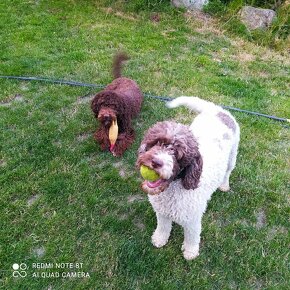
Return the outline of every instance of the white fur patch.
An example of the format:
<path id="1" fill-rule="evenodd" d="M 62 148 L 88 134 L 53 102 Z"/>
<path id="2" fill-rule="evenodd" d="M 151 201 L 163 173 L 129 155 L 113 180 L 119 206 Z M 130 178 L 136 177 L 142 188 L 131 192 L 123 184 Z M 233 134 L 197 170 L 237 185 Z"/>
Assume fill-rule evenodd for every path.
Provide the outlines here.
<path id="1" fill-rule="evenodd" d="M 168 179 L 172 176 L 173 172 L 174 163 L 173 159 L 171 155 L 165 152 L 157 152 L 159 153 L 155 154 L 155 158 L 156 158 L 163 161 L 163 166 L 159 169 L 159 173 L 162 178 L 164 179 Z"/>
<path id="2" fill-rule="evenodd" d="M 141 154 L 139 153 L 144 153 L 146 150 L 146 144 L 141 144 L 141 146 L 139 148 L 138 153 Z"/>

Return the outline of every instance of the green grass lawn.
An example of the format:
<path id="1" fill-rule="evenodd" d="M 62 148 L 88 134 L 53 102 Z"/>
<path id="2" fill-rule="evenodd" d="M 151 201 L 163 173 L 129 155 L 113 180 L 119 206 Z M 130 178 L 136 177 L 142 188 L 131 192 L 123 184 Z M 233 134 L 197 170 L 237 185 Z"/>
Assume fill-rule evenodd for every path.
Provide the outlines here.
<path id="1" fill-rule="evenodd" d="M 145 130 L 159 120 L 174 119 L 189 125 L 193 117 L 186 109 L 168 110 L 161 101 L 145 98 L 140 117 L 134 123 L 137 133 L 135 144 L 119 159 L 106 152 L 101 152 L 92 135 L 98 125 L 90 109 L 90 100 L 98 90 L 36 82 L 26 82 L 0 79 L 0 222 L 0 289 L 232 289 L 289 289 L 289 126 L 260 117 L 233 112 L 241 127 L 241 140 L 237 166 L 232 175 L 230 193 L 215 192 L 203 220 L 201 255 L 191 262 L 184 261 L 181 250 L 183 235 L 180 227 L 174 226 L 170 242 L 162 249 L 154 249 L 149 240 L 155 226 L 155 215 L 146 197 L 140 189 L 140 177 L 135 168 L 137 149 Z M 116 51 L 124 49 L 132 58 L 125 66 L 123 74 L 137 81 L 143 92 L 165 96 L 196 95 L 217 103 L 289 118 L 290 114 L 289 87 L 289 58 L 286 53 L 274 51 L 223 33 L 216 21 L 210 18 L 205 25 L 200 19 L 178 10 L 167 10 L 159 14 L 160 22 L 152 22 L 150 12 L 135 14 L 106 7 L 98 1 L 32 1 L 5 1 L 0 2 L 0 75 L 27 75 L 61 79 L 68 79 L 98 84 L 108 84 L 111 80 L 111 60 Z M 48 277 L 32 277 L 34 272 L 50 273 L 60 271 L 56 269 L 33 269 L 33 263 L 83 263 L 81 271 L 90 273 L 88 278 Z M 13 263 L 24 263 L 28 266 L 26 278 L 13 277 Z M 65 273 L 79 270 L 65 268 Z"/>

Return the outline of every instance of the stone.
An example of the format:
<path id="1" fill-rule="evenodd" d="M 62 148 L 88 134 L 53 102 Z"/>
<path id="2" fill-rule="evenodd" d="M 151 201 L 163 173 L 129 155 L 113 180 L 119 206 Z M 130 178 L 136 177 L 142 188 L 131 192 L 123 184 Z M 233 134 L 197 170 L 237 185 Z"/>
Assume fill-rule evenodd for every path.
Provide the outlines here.
<path id="1" fill-rule="evenodd" d="M 240 11 L 240 18 L 241 20 L 246 26 L 249 30 L 261 29 L 265 29 L 271 25 L 276 15 L 275 11 L 268 9 L 256 8 L 249 6 L 244 6 Z"/>
<path id="2" fill-rule="evenodd" d="M 198 9 L 201 10 L 205 4 L 206 5 L 208 2 L 208 0 L 171 0 L 171 4 L 176 7 L 181 8 L 186 8 L 190 10 L 194 9 Z"/>

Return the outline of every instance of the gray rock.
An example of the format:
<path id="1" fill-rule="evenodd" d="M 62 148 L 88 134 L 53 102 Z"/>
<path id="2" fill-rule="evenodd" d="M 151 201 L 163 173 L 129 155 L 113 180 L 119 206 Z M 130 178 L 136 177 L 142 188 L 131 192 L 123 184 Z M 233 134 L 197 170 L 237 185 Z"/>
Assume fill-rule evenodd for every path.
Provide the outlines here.
<path id="1" fill-rule="evenodd" d="M 171 4 L 176 7 L 180 8 L 182 7 L 186 8 L 190 10 L 191 9 L 199 9 L 201 10 L 205 4 L 206 5 L 208 2 L 208 0 L 171 0 Z"/>
<path id="2" fill-rule="evenodd" d="M 276 15 L 275 11 L 268 9 L 256 8 L 249 6 L 244 6 L 240 11 L 240 17 L 241 21 L 245 24 L 247 28 L 251 30 L 260 29 L 265 29 L 271 25 Z"/>

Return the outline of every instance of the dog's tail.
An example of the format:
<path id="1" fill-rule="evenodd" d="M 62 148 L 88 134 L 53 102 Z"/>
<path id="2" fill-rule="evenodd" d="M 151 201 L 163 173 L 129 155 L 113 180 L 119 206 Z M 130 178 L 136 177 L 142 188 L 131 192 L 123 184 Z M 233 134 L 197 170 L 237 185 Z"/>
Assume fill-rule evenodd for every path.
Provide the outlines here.
<path id="1" fill-rule="evenodd" d="M 113 71 L 112 69 L 114 79 L 121 77 L 122 63 L 130 58 L 128 56 L 126 53 L 120 52 L 116 54 L 113 61 Z"/>
<path id="2" fill-rule="evenodd" d="M 192 97 L 183 96 L 176 98 L 171 101 L 167 103 L 167 107 L 171 108 L 175 108 L 181 106 L 185 106 L 189 108 L 198 113 L 200 113 L 204 111 L 217 111 L 221 110 L 221 107 L 218 106 L 211 102 L 207 101 L 204 100 L 197 97 Z"/>

